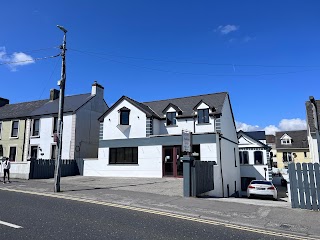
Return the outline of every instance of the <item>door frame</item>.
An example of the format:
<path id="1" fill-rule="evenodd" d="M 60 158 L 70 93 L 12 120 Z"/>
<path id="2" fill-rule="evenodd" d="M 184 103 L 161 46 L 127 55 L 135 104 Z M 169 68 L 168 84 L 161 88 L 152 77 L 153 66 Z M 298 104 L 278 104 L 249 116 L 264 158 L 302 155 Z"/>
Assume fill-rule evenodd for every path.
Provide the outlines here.
<path id="1" fill-rule="evenodd" d="M 180 149 L 180 153 L 179 157 L 181 158 L 181 146 L 179 145 L 175 145 L 171 146 L 162 146 L 162 173 L 163 177 L 168 177 L 181 178 L 184 176 L 182 175 L 178 175 L 177 160 L 177 154 L 179 147 Z M 164 160 L 165 154 L 165 149 L 167 148 L 171 148 L 173 157 L 173 174 L 172 176 L 168 175 L 165 175 L 165 158 Z"/>

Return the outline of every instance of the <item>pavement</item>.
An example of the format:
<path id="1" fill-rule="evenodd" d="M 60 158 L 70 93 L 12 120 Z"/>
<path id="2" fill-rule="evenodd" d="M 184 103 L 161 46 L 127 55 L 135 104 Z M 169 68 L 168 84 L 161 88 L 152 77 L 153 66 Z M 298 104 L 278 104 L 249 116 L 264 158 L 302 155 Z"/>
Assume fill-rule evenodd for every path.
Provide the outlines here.
<path id="1" fill-rule="evenodd" d="M 126 205 L 137 207 L 157 210 L 205 219 L 215 220 L 218 221 L 263 229 L 307 236 L 320 239 L 320 212 L 298 209 L 292 209 L 285 194 L 277 201 L 266 199 L 226 198 L 189 198 L 183 197 L 183 179 L 175 178 L 126 178 L 92 177 L 77 176 L 61 178 L 61 192 L 57 194 L 86 199 Z M 15 179 L 10 183 L 0 185 L 0 190 L 20 190 L 41 193 L 53 193 L 54 185 L 54 179 L 30 180 L 21 180 Z"/>

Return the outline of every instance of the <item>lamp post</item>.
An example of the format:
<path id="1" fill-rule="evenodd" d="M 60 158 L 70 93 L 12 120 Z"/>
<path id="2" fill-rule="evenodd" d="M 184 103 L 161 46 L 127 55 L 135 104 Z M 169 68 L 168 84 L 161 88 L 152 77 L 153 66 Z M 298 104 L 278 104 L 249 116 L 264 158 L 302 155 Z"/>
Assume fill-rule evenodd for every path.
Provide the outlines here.
<path id="1" fill-rule="evenodd" d="M 60 85 L 59 102 L 58 120 L 57 129 L 57 145 L 56 160 L 55 164 L 54 185 L 54 192 L 60 192 L 60 188 L 61 166 L 62 144 L 63 119 L 64 101 L 65 84 L 66 80 L 66 66 L 65 62 L 66 44 L 66 35 L 67 31 L 64 27 L 57 25 L 58 28 L 64 32 L 63 40 L 63 44 L 60 47 L 61 51 L 62 63 L 61 74 L 61 78 L 58 82 L 59 87 Z"/>

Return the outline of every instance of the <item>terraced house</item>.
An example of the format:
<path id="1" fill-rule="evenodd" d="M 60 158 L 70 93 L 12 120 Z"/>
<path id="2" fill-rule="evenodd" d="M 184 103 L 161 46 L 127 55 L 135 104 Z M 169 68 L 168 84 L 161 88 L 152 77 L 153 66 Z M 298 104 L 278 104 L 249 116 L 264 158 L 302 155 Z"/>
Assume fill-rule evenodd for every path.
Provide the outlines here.
<path id="1" fill-rule="evenodd" d="M 9 100 L 0 98 L 0 157 L 8 157 L 12 161 L 23 161 L 24 148 L 26 143 L 26 137 L 25 139 L 26 131 L 26 123 L 29 116 L 31 112 L 45 104 L 49 100 L 43 100 L 27 102 L 13 104 L 9 104 Z"/>

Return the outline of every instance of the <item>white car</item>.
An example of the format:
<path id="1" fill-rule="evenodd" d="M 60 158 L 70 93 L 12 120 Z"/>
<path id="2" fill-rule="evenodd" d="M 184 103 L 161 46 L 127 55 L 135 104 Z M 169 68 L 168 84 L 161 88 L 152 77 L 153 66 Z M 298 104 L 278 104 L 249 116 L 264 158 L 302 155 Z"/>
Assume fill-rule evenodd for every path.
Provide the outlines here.
<path id="1" fill-rule="evenodd" d="M 276 188 L 271 181 L 261 180 L 255 180 L 251 181 L 247 189 L 247 197 L 249 198 L 255 196 L 267 196 L 271 197 L 275 200 L 277 200 L 277 190 Z"/>

